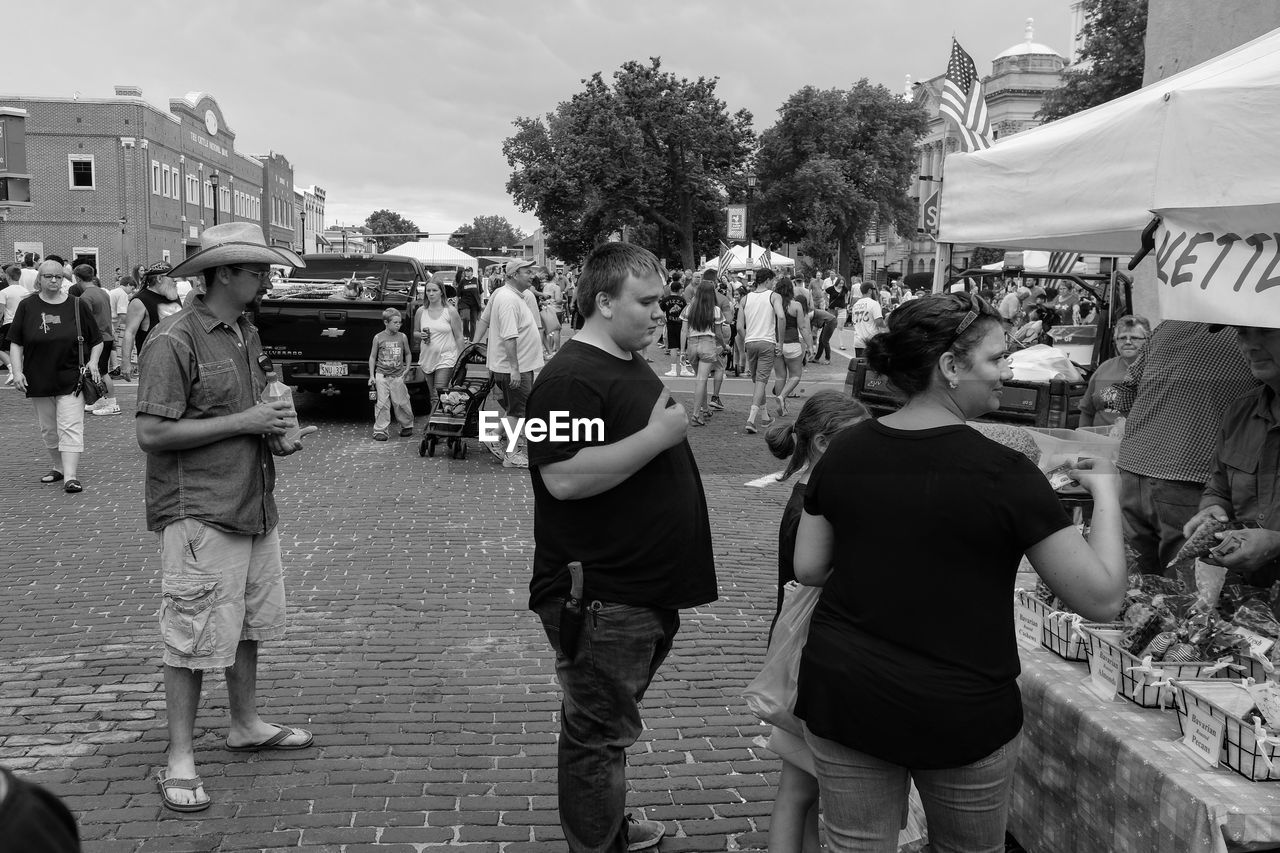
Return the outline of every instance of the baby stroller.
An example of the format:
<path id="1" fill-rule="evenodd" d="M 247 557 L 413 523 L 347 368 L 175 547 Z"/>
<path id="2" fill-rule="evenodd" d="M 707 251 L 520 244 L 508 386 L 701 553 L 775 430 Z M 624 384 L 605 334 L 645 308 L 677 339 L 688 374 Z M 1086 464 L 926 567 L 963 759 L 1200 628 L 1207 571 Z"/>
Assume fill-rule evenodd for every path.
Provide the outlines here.
<path id="1" fill-rule="evenodd" d="M 494 384 L 486 365 L 486 348 L 484 344 L 471 343 L 462 350 L 450 376 L 448 388 L 439 394 L 439 398 L 428 419 L 419 448 L 419 456 L 434 456 L 437 444 L 443 438 L 452 458 L 465 459 L 467 454 L 467 438 L 479 438 L 479 414 Z"/>

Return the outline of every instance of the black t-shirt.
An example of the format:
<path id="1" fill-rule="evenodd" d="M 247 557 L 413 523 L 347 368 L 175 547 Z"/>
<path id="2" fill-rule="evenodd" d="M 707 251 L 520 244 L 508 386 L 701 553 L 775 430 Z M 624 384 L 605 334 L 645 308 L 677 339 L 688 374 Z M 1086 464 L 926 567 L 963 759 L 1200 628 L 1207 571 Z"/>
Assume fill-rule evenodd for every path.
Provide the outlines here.
<path id="1" fill-rule="evenodd" d="M 681 315 L 687 304 L 686 300 L 682 296 L 675 294 L 671 294 L 659 300 L 659 307 L 666 313 L 666 322 L 672 324 L 681 324 Z"/>
<path id="2" fill-rule="evenodd" d="M 466 307 L 477 313 L 481 310 L 480 289 L 478 281 L 474 278 L 469 278 L 459 285 L 458 292 L 459 307 Z"/>
<path id="3" fill-rule="evenodd" d="M 59 304 L 48 303 L 38 293 L 20 302 L 15 312 L 14 320 L 7 334 L 10 341 L 23 347 L 23 370 L 28 386 L 27 397 L 46 397 L 71 394 L 76 384 L 80 363 L 76 351 L 77 331 L 75 309 L 79 304 L 81 329 L 84 340 L 82 358 L 87 365 L 92 348 L 102 340 L 89 306 L 83 301 L 68 296 Z"/>
<path id="4" fill-rule="evenodd" d="M 16 777 L 7 770 L 0 768 L 4 778 L 6 793 L 0 804 L 0 850 L 12 850 L 24 853 L 77 853 L 81 850 L 76 823 L 69 810 L 61 800 L 41 787 Z"/>
<path id="5" fill-rule="evenodd" d="M 804 510 L 830 520 L 834 531 L 833 569 L 814 613 L 800 669 L 796 712 L 814 733 L 898 765 L 919 769 L 956 768 L 981 759 L 1014 737 L 1022 725 L 1022 711 L 1011 599 L 1014 576 L 1024 551 L 1071 523 L 1043 474 L 1026 457 L 962 425 L 914 431 L 899 430 L 868 420 L 838 434 L 810 477 Z"/>
<path id="6" fill-rule="evenodd" d="M 717 589 L 706 500 L 696 463 L 687 440 L 665 450 L 623 482 L 602 494 L 578 500 L 557 500 L 546 489 L 539 467 L 572 458 L 584 448 L 615 443 L 645 428 L 663 385 L 642 358 L 620 359 L 591 345 L 570 340 L 540 373 L 528 401 L 527 417 L 550 421 L 553 411 L 574 418 L 600 418 L 604 424 L 603 440 L 580 431 L 577 441 L 529 441 L 529 464 L 535 499 L 535 554 L 529 607 L 569 594 L 568 562 L 583 563 L 586 599 L 604 602 L 675 609 L 700 605 L 716 600 Z"/>
<path id="7" fill-rule="evenodd" d="M 783 512 L 778 535 L 778 577 L 775 613 L 770 628 L 770 639 L 782 607 L 785 586 L 788 582 L 796 580 L 794 569 L 794 553 L 800 518 L 802 513 L 807 485 L 797 482 L 794 486 Z"/>

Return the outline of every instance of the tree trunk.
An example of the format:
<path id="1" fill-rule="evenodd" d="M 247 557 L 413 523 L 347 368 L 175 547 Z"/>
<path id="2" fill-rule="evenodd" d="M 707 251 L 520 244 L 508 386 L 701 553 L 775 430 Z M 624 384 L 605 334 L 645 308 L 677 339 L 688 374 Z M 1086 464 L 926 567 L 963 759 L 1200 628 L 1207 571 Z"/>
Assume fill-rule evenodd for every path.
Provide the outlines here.
<path id="1" fill-rule="evenodd" d="M 840 234 L 837 242 L 838 246 L 837 255 L 839 259 L 838 274 L 847 281 L 850 279 L 850 271 L 853 266 L 852 256 L 856 249 L 856 244 L 849 230 Z"/>
<path id="2" fill-rule="evenodd" d="M 685 191 L 680 198 L 678 241 L 683 268 L 690 270 L 695 269 L 695 250 L 693 238 L 694 225 L 693 202 L 691 194 Z"/>

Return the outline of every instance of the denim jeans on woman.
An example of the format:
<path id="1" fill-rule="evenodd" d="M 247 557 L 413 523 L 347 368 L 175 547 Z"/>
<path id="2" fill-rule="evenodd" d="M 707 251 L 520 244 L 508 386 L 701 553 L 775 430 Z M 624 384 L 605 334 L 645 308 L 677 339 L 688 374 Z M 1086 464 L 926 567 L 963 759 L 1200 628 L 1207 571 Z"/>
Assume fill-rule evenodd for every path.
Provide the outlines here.
<path id="1" fill-rule="evenodd" d="M 914 780 L 927 815 L 930 850 L 936 853 L 1003 853 L 1011 785 L 1020 745 L 1020 735 L 981 760 L 962 767 L 937 770 L 909 770 L 807 732 L 804 737 L 813 755 L 818 776 L 829 851 L 833 853 L 895 853 L 906 814 L 910 780 Z"/>
<path id="2" fill-rule="evenodd" d="M 557 775 L 560 819 L 568 849 L 574 853 L 620 853 L 627 850 L 626 821 L 626 749 L 637 740 L 642 731 L 639 702 L 670 649 L 679 625 L 679 612 L 672 610 L 593 602 L 583 613 L 583 624 L 575 656 L 570 660 L 561 651 L 559 627 L 562 601 L 553 598 L 536 610 L 556 655 L 556 671 L 563 692 Z"/>

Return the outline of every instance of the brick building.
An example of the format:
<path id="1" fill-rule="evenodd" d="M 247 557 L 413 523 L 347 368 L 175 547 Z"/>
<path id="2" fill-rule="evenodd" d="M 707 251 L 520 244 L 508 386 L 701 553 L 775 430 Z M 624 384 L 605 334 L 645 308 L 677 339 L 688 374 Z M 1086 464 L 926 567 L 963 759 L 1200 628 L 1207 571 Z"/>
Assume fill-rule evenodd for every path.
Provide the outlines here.
<path id="1" fill-rule="evenodd" d="M 0 257 L 28 250 L 88 261 L 109 275 L 116 269 L 163 260 L 174 263 L 197 250 L 202 229 L 211 225 L 234 220 L 258 222 L 273 245 L 297 245 L 292 164 L 275 151 L 261 159 L 236 151 L 236 136 L 213 97 L 198 91 L 169 101 L 167 112 L 145 101 L 139 88 L 117 85 L 113 97 L 100 99 L 0 96 L 0 114 L 21 113 L 31 201 L 0 199 Z M 0 163 L 0 180 L 5 179 L 5 164 Z"/>
<path id="2" fill-rule="evenodd" d="M 325 210 L 326 192 L 323 188 L 313 185 L 302 189 L 295 188 L 295 203 L 301 214 L 301 223 L 303 227 L 303 244 L 305 253 L 313 253 L 324 251 L 327 243 L 324 233 L 326 229 L 325 220 Z"/>

